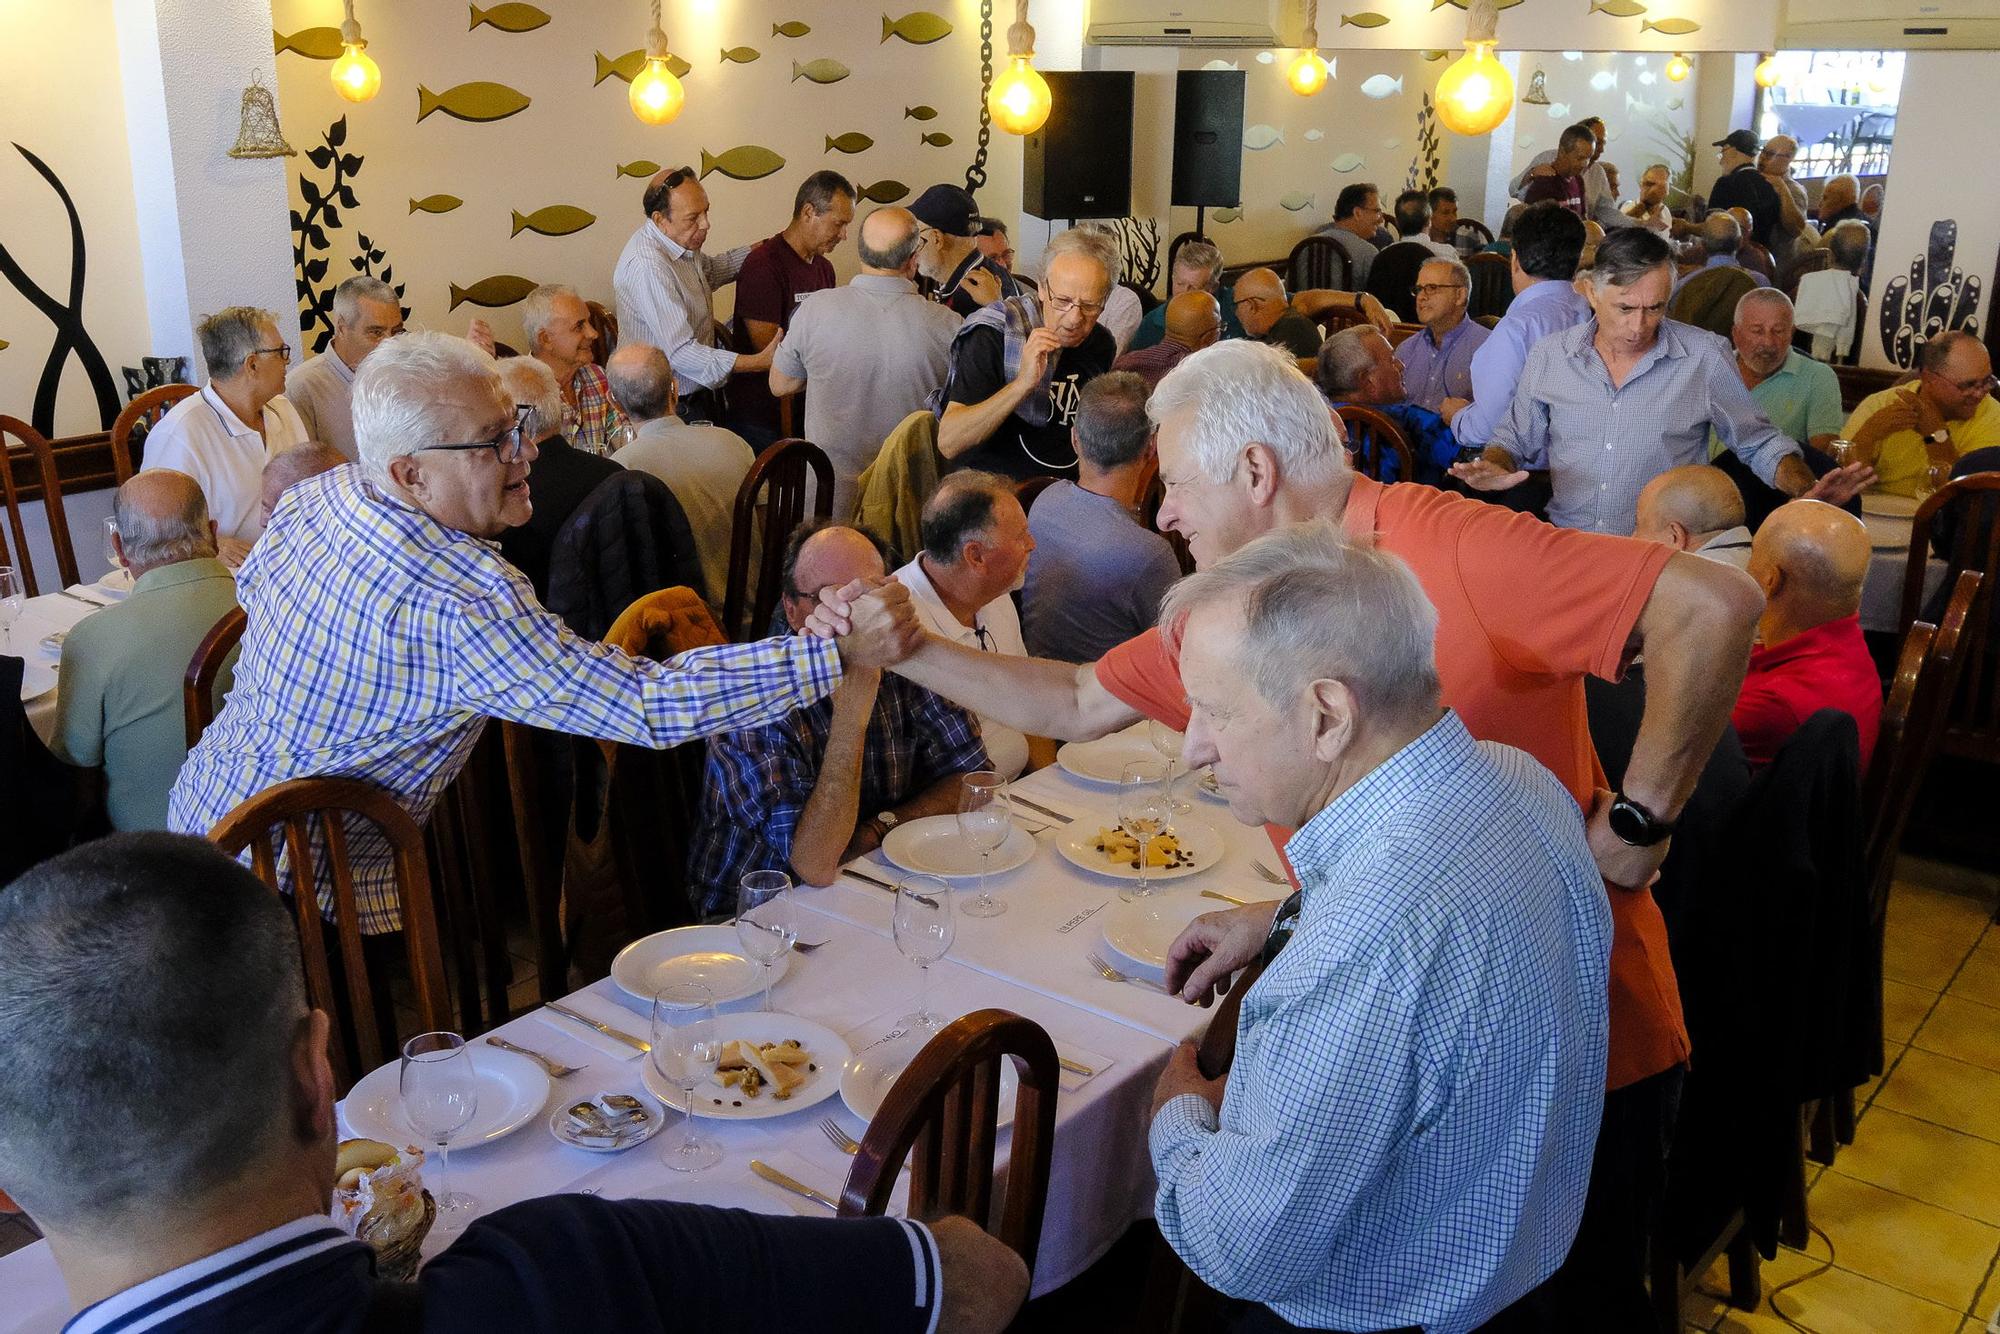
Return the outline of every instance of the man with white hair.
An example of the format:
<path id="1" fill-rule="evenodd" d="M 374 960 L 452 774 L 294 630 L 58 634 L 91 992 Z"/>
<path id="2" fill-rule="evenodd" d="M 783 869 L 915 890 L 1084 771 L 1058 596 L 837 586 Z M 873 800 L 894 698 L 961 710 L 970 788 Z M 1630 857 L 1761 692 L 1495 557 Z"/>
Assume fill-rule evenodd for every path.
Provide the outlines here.
<path id="1" fill-rule="evenodd" d="M 1146 312 L 1126 348 L 1127 353 L 1143 350 L 1163 340 L 1167 334 L 1167 308 L 1173 298 L 1188 292 L 1204 292 L 1217 299 L 1222 311 L 1222 338 L 1241 338 L 1244 332 L 1233 303 L 1220 289 L 1224 262 L 1220 249 L 1207 240 L 1195 240 L 1183 243 L 1175 254 L 1169 281 L 1168 299 Z"/>
<path id="2" fill-rule="evenodd" d="M 499 536 L 500 553 L 529 579 L 538 600 L 547 597 L 551 559 L 558 534 L 574 512 L 599 484 L 625 470 L 623 464 L 573 446 L 563 435 L 565 405 L 554 374 L 543 360 L 520 355 L 496 363 L 504 386 L 517 408 L 528 409 L 523 432 L 535 451 L 527 479 L 533 510 L 524 522 L 509 528 Z M 600 369 L 591 365 L 588 369 L 602 376 Z"/>
<path id="3" fill-rule="evenodd" d="M 357 457 L 350 402 L 354 374 L 364 358 L 380 343 L 405 332 L 404 315 L 396 289 L 378 277 L 362 274 L 347 278 L 335 288 L 332 304 L 333 333 L 329 346 L 286 375 L 285 396 L 297 410 L 309 436 L 333 446 L 350 461 Z"/>
<path id="4" fill-rule="evenodd" d="M 611 396 L 604 371 L 595 362 L 596 328 L 591 324 L 588 305 L 572 287 L 547 283 L 532 290 L 522 302 L 521 313 L 528 354 L 552 371 L 565 414 L 557 419 L 557 431 L 567 426 L 566 440 L 578 449 L 603 456 L 619 438 L 624 420 Z"/>
<path id="5" fill-rule="evenodd" d="M 216 623 L 237 604 L 234 579 L 216 556 L 216 527 L 208 516 L 201 489 L 184 473 L 153 468 L 139 472 L 116 490 L 113 505 L 119 561 L 133 575 L 133 590 L 126 598 L 79 621 L 66 636 L 61 657 L 52 750 L 70 765 L 102 770 L 106 811 L 115 830 L 166 829 L 167 796 L 186 754 L 183 679 L 195 650 Z M 217 696 L 229 691 L 233 656 L 216 679 Z"/>
<path id="6" fill-rule="evenodd" d="M 1168 1244 L 1212 1288 L 1269 1310 L 1287 1328 L 1472 1330 L 1530 1292 L 1564 1260 L 1582 1214 L 1603 1098 L 1611 919 L 1577 805 L 1550 773 L 1522 750 L 1473 738 L 1458 714 L 1442 709 L 1433 645 L 1438 616 L 1408 566 L 1393 555 L 1350 543 L 1324 519 L 1263 535 L 1170 591 L 1162 621 L 1179 627 L 1189 708 L 1184 759 L 1209 765 L 1238 822 L 1295 829 L 1284 849 L 1300 888 L 1279 910 L 1270 965 L 1241 999 L 1233 1068 L 1212 1082 L 1197 1067 L 1195 1042 L 1182 1043 L 1157 1083 L 1149 1139 L 1158 1184 L 1155 1213 Z M 1166 982 L 1177 991 L 1230 927 L 1220 915 L 1197 921 L 1172 949 Z"/>
<path id="7" fill-rule="evenodd" d="M 1751 397 L 1776 429 L 1798 443 L 1822 449 L 1839 435 L 1843 419 L 1839 382 L 1831 367 L 1799 353 L 1793 346 L 1794 312 L 1791 300 L 1777 288 L 1761 287 L 1745 293 L 1736 304 L 1730 336 L 1737 370 Z"/>
<path id="8" fill-rule="evenodd" d="M 294 486 L 242 573 L 238 594 L 250 616 L 234 690 L 180 772 L 168 818 L 174 830 L 203 834 L 242 800 L 289 778 L 336 774 L 382 785 L 421 825 L 465 762 L 488 717 L 655 748 L 783 716 L 827 695 L 848 665 L 879 665 L 910 647 L 906 589 L 891 585 L 868 595 L 850 638 L 837 644 L 792 638 L 693 651 L 661 664 L 581 640 L 536 602 L 527 580 L 500 556 L 492 541 L 533 512 L 527 475 L 536 455 L 525 421 L 487 354 L 450 334 L 418 333 L 395 340 L 371 355 L 357 376 L 353 406 L 362 467 L 337 469 Z M 371 827 L 349 830 L 362 930 L 370 935 L 399 930 L 401 918 L 389 848 Z"/>

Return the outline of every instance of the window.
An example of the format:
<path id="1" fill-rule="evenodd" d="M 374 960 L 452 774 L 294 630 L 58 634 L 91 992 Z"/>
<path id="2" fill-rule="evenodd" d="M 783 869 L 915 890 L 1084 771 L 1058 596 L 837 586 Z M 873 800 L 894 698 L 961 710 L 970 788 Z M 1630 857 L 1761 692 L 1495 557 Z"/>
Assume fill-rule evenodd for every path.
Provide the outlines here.
<path id="1" fill-rule="evenodd" d="M 1794 178 L 1822 178 L 1837 174 L 1878 175 L 1886 172 L 1904 66 L 1903 52 L 1857 51 L 1779 51 L 1774 58 L 1779 76 L 1776 85 L 1761 93 L 1758 129 L 1763 139 L 1784 133 L 1798 141 L 1799 149 L 1791 168 Z"/>

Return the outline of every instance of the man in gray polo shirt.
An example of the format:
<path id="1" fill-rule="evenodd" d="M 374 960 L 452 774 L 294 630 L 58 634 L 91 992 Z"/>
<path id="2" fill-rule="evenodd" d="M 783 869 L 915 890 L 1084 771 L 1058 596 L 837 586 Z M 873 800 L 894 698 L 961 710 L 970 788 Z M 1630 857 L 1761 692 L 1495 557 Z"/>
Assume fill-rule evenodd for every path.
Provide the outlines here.
<path id="1" fill-rule="evenodd" d="M 907 209 L 887 207 L 870 212 L 859 228 L 856 248 L 863 269 L 848 285 L 810 294 L 798 306 L 769 375 L 772 392 L 781 396 L 806 388 L 804 434 L 827 453 L 836 474 L 834 519 L 847 521 L 856 507 L 856 477 L 872 463 L 885 438 L 906 415 L 925 406 L 926 397 L 943 382 L 961 317 L 919 295 L 914 282 L 920 238 L 917 221 Z"/>
<path id="2" fill-rule="evenodd" d="M 284 394 L 301 416 L 308 438 L 330 444 L 350 461 L 358 458 L 349 403 L 354 375 L 362 360 L 380 343 L 404 332 L 403 312 L 395 289 L 381 279 L 359 274 L 338 284 L 333 299 L 334 334 L 328 347 L 287 374 Z"/>

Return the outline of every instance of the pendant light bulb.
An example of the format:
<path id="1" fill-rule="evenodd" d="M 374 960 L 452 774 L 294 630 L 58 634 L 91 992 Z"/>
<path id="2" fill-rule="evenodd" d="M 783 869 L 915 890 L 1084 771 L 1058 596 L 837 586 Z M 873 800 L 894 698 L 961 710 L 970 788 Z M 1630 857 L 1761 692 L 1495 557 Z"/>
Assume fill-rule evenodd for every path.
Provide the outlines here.
<path id="1" fill-rule="evenodd" d="M 1309 0 L 1304 38 L 1297 56 L 1291 61 L 1285 73 L 1286 82 L 1293 92 L 1303 97 L 1313 96 L 1325 86 L 1328 76 L 1326 65 L 1318 53 L 1317 12 L 1317 0 Z"/>
<path id="2" fill-rule="evenodd" d="M 1774 87 L 1779 82 L 1779 73 L 1774 54 L 1766 54 L 1755 68 L 1753 75 L 1754 81 L 1759 87 L 1767 89 Z"/>
<path id="3" fill-rule="evenodd" d="M 1665 68 L 1666 75 L 1671 82 L 1683 82 L 1691 71 L 1692 66 L 1690 61 L 1684 54 L 1677 52 L 1670 59 Z"/>
<path id="4" fill-rule="evenodd" d="M 356 103 L 366 102 L 376 96 L 381 87 L 381 72 L 377 63 L 365 53 L 367 45 L 354 14 L 353 0 L 347 0 L 344 20 L 340 30 L 344 53 L 333 62 L 330 73 L 334 89 L 345 100 Z"/>
<path id="5" fill-rule="evenodd" d="M 1468 11 L 1466 54 L 1453 63 L 1439 79 L 1435 95 L 1438 118 L 1453 132 L 1468 136 L 1487 134 L 1504 121 L 1513 109 L 1515 90 L 1514 79 L 1494 54 L 1497 43 L 1497 10 L 1492 0 L 1474 0 Z"/>
<path id="6" fill-rule="evenodd" d="M 647 34 L 647 57 L 644 65 L 631 81 L 628 96 L 633 113 L 643 123 L 650 125 L 665 125 L 676 119 L 684 106 L 685 91 L 680 81 L 668 66 L 668 42 L 662 27 L 660 0 L 651 0 L 652 25 Z"/>
<path id="7" fill-rule="evenodd" d="M 1028 0 L 1017 0 L 1017 20 L 1008 30 L 1010 54 L 1006 67 L 994 81 L 988 97 L 988 109 L 993 120 L 1003 131 L 1023 136 L 1034 133 L 1046 123 L 1052 107 L 1052 96 L 1047 82 L 1032 66 L 1034 31 L 1028 23 Z"/>

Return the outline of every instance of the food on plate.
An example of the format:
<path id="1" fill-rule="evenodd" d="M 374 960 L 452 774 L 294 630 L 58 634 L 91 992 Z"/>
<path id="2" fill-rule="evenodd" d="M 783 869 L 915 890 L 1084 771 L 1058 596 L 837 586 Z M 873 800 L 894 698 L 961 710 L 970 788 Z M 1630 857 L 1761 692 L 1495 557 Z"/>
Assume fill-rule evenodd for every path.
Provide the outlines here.
<path id="1" fill-rule="evenodd" d="M 1090 845 L 1112 863 L 1123 865 L 1135 870 L 1139 868 L 1140 847 L 1138 841 L 1122 828 L 1100 827 Z M 1150 869 L 1170 869 L 1193 865 L 1194 855 L 1181 846 L 1178 836 L 1169 828 L 1151 837 L 1146 849 L 1146 866 Z"/>
<path id="2" fill-rule="evenodd" d="M 746 1098 L 757 1098 L 765 1087 L 771 1088 L 774 1100 L 784 1101 L 817 1070 L 810 1053 L 794 1038 L 778 1042 L 759 1044 L 753 1041 L 732 1039 L 725 1042 L 718 1062 L 716 1078 L 723 1086 L 738 1089 Z"/>

